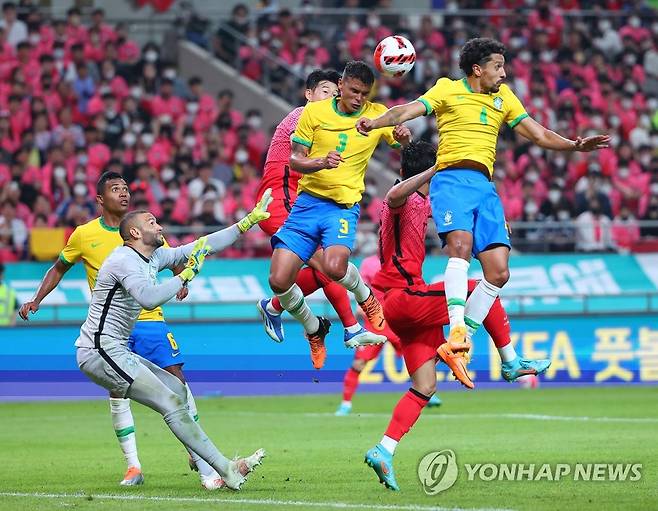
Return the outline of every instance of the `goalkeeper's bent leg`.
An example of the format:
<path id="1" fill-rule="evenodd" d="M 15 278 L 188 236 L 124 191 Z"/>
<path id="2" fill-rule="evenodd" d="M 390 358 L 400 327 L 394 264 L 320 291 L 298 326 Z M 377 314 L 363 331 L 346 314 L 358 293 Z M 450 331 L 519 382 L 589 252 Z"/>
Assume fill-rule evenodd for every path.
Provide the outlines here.
<path id="1" fill-rule="evenodd" d="M 166 423 L 173 433 L 184 445 L 188 450 L 192 450 L 217 471 L 223 478 L 229 471 L 229 461 L 215 446 L 198 424 L 190 417 L 187 404 L 187 391 L 185 385 L 175 376 L 140 357 L 141 365 L 140 370 L 130 387 L 127 394 L 128 397 L 162 414 Z"/>
<path id="2" fill-rule="evenodd" d="M 196 452 L 189 450 L 189 453 L 198 470 L 200 475 L 206 477 L 210 477 L 215 476 L 215 472 L 213 468 L 199 456 Z M 185 383 L 187 394 L 187 402 L 188 412 L 193 421 L 197 423 L 199 422 L 199 418 L 195 401 L 189 385 Z"/>

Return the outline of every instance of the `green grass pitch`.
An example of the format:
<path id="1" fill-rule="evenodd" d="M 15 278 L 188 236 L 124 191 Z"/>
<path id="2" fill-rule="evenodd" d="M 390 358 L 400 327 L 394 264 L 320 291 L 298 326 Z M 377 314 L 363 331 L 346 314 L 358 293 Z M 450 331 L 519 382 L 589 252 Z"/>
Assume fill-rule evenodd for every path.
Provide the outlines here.
<path id="1" fill-rule="evenodd" d="M 211 509 L 234 510 L 302 509 L 366 509 L 417 510 L 433 508 L 548 510 L 658 509 L 658 387 L 575 387 L 529 390 L 481 390 L 443 393 L 443 407 L 424 411 L 417 425 L 403 440 L 395 457 L 395 470 L 402 492 L 387 491 L 377 481 L 373 471 L 363 463 L 363 454 L 381 438 L 399 394 L 357 394 L 352 416 L 341 418 L 332 416 L 340 397 L 336 395 L 280 397 L 198 399 L 202 426 L 226 455 L 248 454 L 263 446 L 269 455 L 238 494 L 228 491 L 206 492 L 187 466 L 187 455 L 156 413 L 134 403 L 139 452 L 146 480 L 144 487 L 124 488 L 117 486 L 125 467 L 112 430 L 107 401 L 0 404 L 0 510 L 74 509 L 79 510 L 154 510 Z M 643 463 L 642 478 L 638 482 L 580 481 L 468 481 L 463 463 Z M 433 497 L 423 493 L 416 470 L 419 459 L 428 452 L 448 448 L 455 451 L 460 472 L 454 487 Z"/>

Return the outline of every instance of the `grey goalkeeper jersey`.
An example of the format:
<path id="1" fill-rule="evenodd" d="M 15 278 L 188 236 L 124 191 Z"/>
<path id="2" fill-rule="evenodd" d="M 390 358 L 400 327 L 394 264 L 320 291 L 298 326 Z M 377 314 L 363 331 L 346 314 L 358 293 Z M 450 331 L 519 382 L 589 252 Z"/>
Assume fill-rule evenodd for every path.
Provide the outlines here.
<path id="1" fill-rule="evenodd" d="M 141 309 L 152 309 L 163 304 L 175 296 L 182 286 L 181 278 L 173 277 L 160 284 L 156 281 L 158 272 L 164 269 L 171 269 L 186 262 L 192 251 L 194 243 L 175 248 L 159 247 L 148 259 L 129 246 L 122 246 L 115 249 L 101 265 L 92 294 L 88 315 L 80 330 L 80 335 L 74 344 L 78 347 L 99 348 L 112 344 L 127 345 L 128 340 Z M 241 233 L 235 225 L 207 236 L 211 252 L 220 250 L 234 243 Z"/>

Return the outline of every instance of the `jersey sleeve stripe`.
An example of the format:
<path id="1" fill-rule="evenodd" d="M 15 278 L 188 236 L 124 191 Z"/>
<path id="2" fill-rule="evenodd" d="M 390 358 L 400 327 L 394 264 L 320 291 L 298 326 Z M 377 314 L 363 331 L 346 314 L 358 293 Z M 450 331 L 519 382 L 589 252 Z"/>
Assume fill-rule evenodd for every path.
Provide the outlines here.
<path id="1" fill-rule="evenodd" d="M 529 115 L 528 113 L 523 113 L 510 122 L 508 124 L 510 128 L 514 128 L 520 122 L 524 119 L 530 116 Z"/>
<path id="2" fill-rule="evenodd" d="M 421 97 L 416 100 L 418 101 L 424 105 L 426 111 L 424 115 L 426 116 L 432 113 L 432 108 L 428 101 L 425 99 Z"/>
<path id="3" fill-rule="evenodd" d="M 66 259 L 62 253 L 60 253 L 59 256 L 59 260 L 64 264 L 69 267 L 74 265 L 74 263 L 72 262 L 67 261 Z"/>
<path id="4" fill-rule="evenodd" d="M 310 148 L 312 147 L 312 142 L 305 140 L 296 136 L 293 136 L 292 138 L 292 142 L 300 144 Z"/>

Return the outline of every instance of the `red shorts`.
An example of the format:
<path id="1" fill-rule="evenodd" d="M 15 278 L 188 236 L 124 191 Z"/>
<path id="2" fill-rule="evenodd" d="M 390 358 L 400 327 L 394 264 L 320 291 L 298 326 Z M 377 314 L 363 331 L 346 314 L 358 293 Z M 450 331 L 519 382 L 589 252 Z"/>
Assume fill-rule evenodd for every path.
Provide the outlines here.
<path id="1" fill-rule="evenodd" d="M 386 336 L 388 340 L 393 346 L 396 352 L 397 356 L 402 356 L 402 346 L 399 337 L 392 331 L 387 324 L 383 331 L 378 331 L 374 329 L 369 321 L 364 317 L 364 326 L 368 331 L 377 333 Z M 356 350 L 354 358 L 357 359 L 367 361 L 373 360 L 378 357 L 385 344 L 381 344 L 379 345 L 374 345 L 361 347 Z"/>
<path id="2" fill-rule="evenodd" d="M 289 212 L 285 205 L 285 201 L 281 199 L 274 199 L 268 208 L 268 212 L 270 212 L 270 217 L 258 224 L 261 229 L 270 236 L 273 236 L 282 225 L 288 217 Z M 260 200 L 259 196 L 258 200 Z"/>
<path id="3" fill-rule="evenodd" d="M 414 286 L 409 288 L 393 289 L 387 292 L 384 298 L 383 307 L 388 326 L 397 334 L 400 339 L 404 358 L 408 373 L 413 374 L 421 365 L 437 356 L 436 350 L 445 340 L 442 327 L 450 322 L 449 321 L 443 282 L 437 284 Z"/>
<path id="4" fill-rule="evenodd" d="M 266 162 L 264 170 L 264 175 L 257 193 L 257 200 L 260 200 L 267 187 L 272 189 L 272 195 L 274 199 L 268 209 L 270 213 L 270 218 L 259 223 L 259 227 L 266 233 L 271 236 L 281 227 L 287 218 L 297 197 L 297 188 L 300 174 L 291 172 L 287 163 L 283 162 Z"/>

